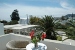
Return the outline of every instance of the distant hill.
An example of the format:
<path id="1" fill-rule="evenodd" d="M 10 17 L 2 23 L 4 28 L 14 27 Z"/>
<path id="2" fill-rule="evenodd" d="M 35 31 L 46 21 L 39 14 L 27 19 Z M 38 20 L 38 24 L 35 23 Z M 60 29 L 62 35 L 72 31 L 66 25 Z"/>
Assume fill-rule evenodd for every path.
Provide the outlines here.
<path id="1" fill-rule="evenodd" d="M 64 16 L 67 17 L 72 17 L 72 15 L 73 15 L 74 18 L 75 16 L 75 14 L 71 14 L 68 14 Z"/>

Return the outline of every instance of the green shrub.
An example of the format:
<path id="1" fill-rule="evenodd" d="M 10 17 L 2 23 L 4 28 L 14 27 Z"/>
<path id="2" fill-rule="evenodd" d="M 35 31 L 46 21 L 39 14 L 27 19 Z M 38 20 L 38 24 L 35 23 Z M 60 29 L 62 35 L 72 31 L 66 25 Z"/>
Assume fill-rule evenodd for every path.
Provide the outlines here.
<path id="1" fill-rule="evenodd" d="M 61 36 L 57 36 L 57 40 L 60 41 L 62 41 L 62 37 Z"/>

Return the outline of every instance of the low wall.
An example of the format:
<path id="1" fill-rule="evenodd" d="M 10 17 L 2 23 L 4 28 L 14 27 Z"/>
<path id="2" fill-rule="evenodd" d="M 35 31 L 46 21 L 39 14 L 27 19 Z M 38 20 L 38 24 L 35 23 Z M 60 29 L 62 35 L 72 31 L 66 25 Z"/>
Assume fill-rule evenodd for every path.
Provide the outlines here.
<path id="1" fill-rule="evenodd" d="M 0 36 L 3 35 L 4 35 L 4 27 L 3 23 L 0 23 Z"/>
<path id="2" fill-rule="evenodd" d="M 28 36 L 15 34 L 10 34 L 8 35 L 8 34 L 0 37 L 0 50 L 6 50 L 6 46 L 7 42 L 9 42 L 11 40 L 28 40 L 30 43 L 30 37 Z M 46 41 L 40 41 L 43 43 L 47 45 L 47 50 L 56 50 L 57 47 L 59 50 L 75 50 L 75 46 L 67 45 L 59 43 L 56 43 L 48 41 L 44 40 Z"/>
<path id="3" fill-rule="evenodd" d="M 10 41 L 11 40 L 11 36 L 9 35 L 3 35 L 1 36 L 0 37 L 0 50 L 6 50 L 6 43 Z"/>
<path id="4" fill-rule="evenodd" d="M 68 45 L 62 44 L 60 43 L 62 42 L 58 43 L 48 41 L 44 40 L 46 41 L 40 41 L 43 43 L 47 45 L 47 50 L 55 50 L 57 48 L 60 50 L 75 50 L 75 46 Z M 15 34 L 15 36 L 13 33 L 12 39 L 15 40 L 26 40 L 30 41 L 30 37 L 23 35 L 19 35 Z M 17 36 L 16 37 L 16 35 L 17 35 Z"/>
<path id="5" fill-rule="evenodd" d="M 47 45 L 47 50 L 56 50 L 57 47 L 59 50 L 75 50 L 75 46 L 68 45 L 57 43 L 45 41 L 40 41 L 43 43 Z"/>
<path id="6" fill-rule="evenodd" d="M 10 34 L 12 35 L 11 38 L 13 40 L 24 40 L 25 42 L 25 40 L 30 42 L 30 37 L 28 36 L 16 34 Z"/>
<path id="7" fill-rule="evenodd" d="M 0 37 L 0 50 L 6 50 L 6 45 L 9 41 L 14 40 L 25 40 L 23 41 L 27 40 L 26 41 L 28 40 L 30 43 L 30 38 L 29 37 L 27 38 L 28 37 L 24 35 L 12 34 L 6 34 L 1 36 Z"/>

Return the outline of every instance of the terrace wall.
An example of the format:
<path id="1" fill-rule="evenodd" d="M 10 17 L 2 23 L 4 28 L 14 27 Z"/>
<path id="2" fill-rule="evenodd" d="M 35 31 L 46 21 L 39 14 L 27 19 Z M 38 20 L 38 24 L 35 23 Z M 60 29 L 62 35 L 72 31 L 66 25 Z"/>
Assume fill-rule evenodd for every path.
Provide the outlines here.
<path id="1" fill-rule="evenodd" d="M 4 35 L 0 36 L 0 50 L 6 50 L 6 43 L 10 41 L 11 40 L 11 36 L 7 34 L 8 35 Z"/>
<path id="2" fill-rule="evenodd" d="M 21 35 L 15 34 L 10 34 L 12 35 L 11 38 L 13 40 L 20 40 L 29 41 L 30 43 L 30 37 L 25 35 Z"/>
<path id="3" fill-rule="evenodd" d="M 47 45 L 47 50 L 56 50 L 57 47 L 59 50 L 75 50 L 75 46 L 68 45 L 57 43 L 45 41 L 42 41 L 43 43 Z"/>
<path id="4" fill-rule="evenodd" d="M 30 43 L 30 37 L 24 35 L 12 34 L 8 34 L 10 35 L 5 35 L 0 37 L 0 50 L 6 50 L 6 43 L 10 41 L 11 40 L 28 40 Z M 46 41 L 40 41 L 43 43 L 47 45 L 47 50 L 56 50 L 57 47 L 59 50 L 75 50 L 75 46 L 67 45 L 59 43 L 56 43 L 48 41 L 44 40 Z"/>
<path id="5" fill-rule="evenodd" d="M 0 23 L 0 35 L 4 35 L 4 28 L 3 25 L 4 27 L 3 23 Z"/>

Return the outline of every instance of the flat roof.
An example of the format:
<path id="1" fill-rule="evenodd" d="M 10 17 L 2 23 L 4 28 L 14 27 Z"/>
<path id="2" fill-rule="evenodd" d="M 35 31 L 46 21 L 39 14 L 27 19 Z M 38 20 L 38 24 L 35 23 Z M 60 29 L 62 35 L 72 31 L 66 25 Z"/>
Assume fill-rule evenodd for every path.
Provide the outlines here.
<path id="1" fill-rule="evenodd" d="M 15 25 L 5 25 L 4 28 L 7 29 L 20 29 L 32 27 L 39 26 L 37 25 L 27 25 L 17 24 Z"/>

